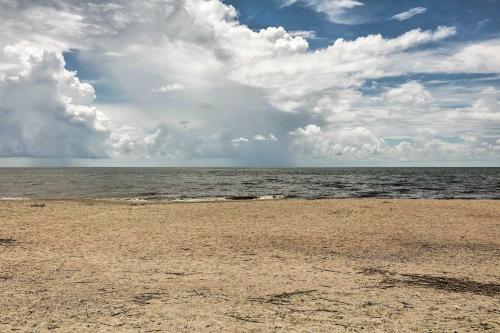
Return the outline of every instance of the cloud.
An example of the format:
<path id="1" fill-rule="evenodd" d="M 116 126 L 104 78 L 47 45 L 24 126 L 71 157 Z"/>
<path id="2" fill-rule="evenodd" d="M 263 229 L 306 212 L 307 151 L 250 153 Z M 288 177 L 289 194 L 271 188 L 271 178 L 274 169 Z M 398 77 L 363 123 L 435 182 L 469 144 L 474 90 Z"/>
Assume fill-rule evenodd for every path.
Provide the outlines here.
<path id="1" fill-rule="evenodd" d="M 500 91 L 493 87 L 488 87 L 480 92 L 479 97 L 473 104 L 469 107 L 458 109 L 453 113 L 452 112 L 452 117 L 458 120 L 467 121 L 482 121 L 495 123 L 500 124 Z"/>
<path id="2" fill-rule="evenodd" d="M 288 31 L 282 27 L 270 27 L 254 31 L 239 22 L 236 9 L 217 0 L 122 1 L 96 2 L 44 0 L 35 2 L 0 2 L 0 156 L 166 159 L 178 161 L 196 158 L 228 158 L 270 163 L 299 160 L 305 156 L 319 159 L 400 160 L 459 159 L 466 160 L 477 158 L 499 161 L 498 87 L 487 88 L 487 81 L 471 85 L 431 83 L 421 78 L 428 74 L 500 73 L 499 39 L 446 44 L 446 39 L 458 33 L 454 27 L 438 27 L 428 30 L 414 29 L 390 38 L 375 33 L 351 40 L 339 39 L 326 48 L 310 50 L 308 40 L 315 37 L 311 31 Z M 325 14 L 328 8 L 336 20 L 347 19 L 352 9 L 362 6 L 360 1 L 328 1 L 307 1 L 301 3 Z M 73 50 L 79 67 L 95 69 L 98 77 L 82 82 L 78 73 L 65 70 L 64 55 L 69 50 Z M 106 90 L 97 82 L 107 82 Z"/>
<path id="3" fill-rule="evenodd" d="M 2 132 L 2 156 L 114 157 L 135 155 L 141 157 L 214 154 L 220 156 L 232 154 L 231 145 L 220 144 L 224 140 L 224 127 L 235 125 L 226 115 L 247 112 L 240 104 L 259 100 L 248 94 L 249 88 L 238 86 L 226 79 L 227 68 L 243 63 L 249 59 L 278 56 L 308 50 L 307 41 L 301 37 L 289 35 L 282 27 L 272 27 L 255 32 L 237 23 L 235 9 L 218 1 L 199 1 L 195 0 L 142 3 L 134 0 L 98 4 L 76 1 L 59 2 L 46 0 L 36 4 L 5 2 L 0 3 L 2 26 L 0 48 L 4 53 L 0 63 L 0 79 L 6 82 L 1 87 Z M 63 53 L 71 49 L 76 49 L 80 58 L 99 69 L 125 98 L 127 104 L 121 107 L 99 106 L 102 110 L 121 110 L 109 113 L 109 119 L 93 105 L 95 96 L 93 87 L 87 83 L 75 83 L 67 80 L 78 80 L 77 73 L 71 73 L 64 69 Z M 44 79 L 22 77 L 31 67 L 36 52 L 51 54 L 54 59 L 53 73 L 45 73 Z M 164 123 L 177 123 L 184 120 L 209 127 L 191 135 L 186 131 L 173 130 L 171 126 L 157 126 Z M 191 100 L 168 93 L 182 90 L 186 86 L 180 82 L 188 82 L 192 91 Z M 26 95 L 25 99 L 17 101 L 13 97 L 31 89 L 38 93 L 37 98 Z M 47 99 L 45 108 L 23 105 L 43 98 Z M 42 131 L 58 137 L 52 141 L 44 140 Z M 210 109 L 204 109 L 200 120 L 199 105 L 215 105 Z M 179 143 L 188 137 L 191 143 L 187 146 Z M 51 124 L 51 115 L 61 118 Z M 220 148 L 208 149 L 206 142 Z M 224 109 L 216 107 L 219 102 L 225 104 Z M 240 128 L 232 128 L 229 132 L 240 132 Z M 61 134 L 56 128 L 61 121 Z M 54 95 L 46 94 L 51 88 Z M 32 88 L 32 81 L 39 84 Z M 164 86 L 161 82 L 173 82 Z M 68 140 L 60 138 L 64 133 Z"/>
<path id="4" fill-rule="evenodd" d="M 301 4 L 311 8 L 317 12 L 325 14 L 330 21 L 334 23 L 345 24 L 353 24 L 358 23 L 356 19 L 352 17 L 348 17 L 345 13 L 349 10 L 363 5 L 363 3 L 359 1 L 355 0 L 281 0 L 281 6 L 284 7 L 290 6 L 296 3 L 301 3 Z"/>
<path id="5" fill-rule="evenodd" d="M 278 141 L 278 140 L 272 133 L 268 135 L 270 136 L 266 136 L 259 134 L 255 135 L 253 138 L 253 140 L 258 141 Z"/>
<path id="6" fill-rule="evenodd" d="M 185 89 L 185 86 L 181 84 L 177 83 L 172 83 L 174 84 L 170 84 L 158 87 L 151 89 L 154 91 L 152 92 L 162 93 L 166 93 L 171 92 L 180 91 Z"/>
<path id="7" fill-rule="evenodd" d="M 427 8 L 421 7 L 416 7 L 403 12 L 399 13 L 393 16 L 392 17 L 391 19 L 395 20 L 402 21 L 410 19 L 415 16 L 418 15 L 425 13 L 427 10 Z"/>
<path id="8" fill-rule="evenodd" d="M 314 112 L 320 115 L 325 124 L 321 126 L 313 124 L 290 131 L 294 150 L 305 156 L 326 160 L 352 160 L 357 159 L 377 161 L 447 161 L 500 159 L 498 142 L 500 123 L 499 111 L 500 95 L 498 90 L 492 87 L 486 88 L 479 93 L 479 97 L 468 106 L 459 108 L 443 105 L 421 82 L 411 81 L 382 91 L 377 95 L 365 96 L 361 94 L 341 95 L 321 100 Z M 462 93 L 457 91 L 457 98 Z M 441 95 L 439 89 L 436 94 Z"/>
<path id="9" fill-rule="evenodd" d="M 397 106 L 405 108 L 411 106 L 428 107 L 433 100 L 432 94 L 420 83 L 416 81 L 411 81 L 403 84 L 397 87 L 389 89 L 385 92 L 383 97 L 387 100 L 387 104 L 391 106 Z"/>
<path id="10" fill-rule="evenodd" d="M 241 157 L 241 152 L 245 150 L 246 143 L 250 143 L 250 140 L 243 137 L 232 139 L 230 133 L 222 131 L 216 132 L 206 131 L 202 129 L 191 129 L 186 127 L 181 124 L 177 126 L 172 124 L 160 123 L 152 128 L 144 130 L 129 126 L 118 128 L 113 131 L 108 141 L 110 148 L 110 156 L 117 158 L 148 159 L 156 159 L 158 158 L 177 161 L 188 161 L 194 159 L 221 158 L 237 158 Z"/>
<path id="11" fill-rule="evenodd" d="M 336 158 L 364 158 L 374 156 L 380 154 L 384 150 L 386 145 L 384 141 L 376 137 L 371 131 L 364 127 L 344 128 L 338 129 L 331 127 L 324 129 L 314 124 L 310 124 L 303 128 L 299 128 L 289 134 L 294 137 L 294 147 L 306 155 L 309 155 L 313 157 L 327 159 Z"/>
<path id="12" fill-rule="evenodd" d="M 91 104 L 95 97 L 92 86 L 80 82 L 75 74 L 64 69 L 64 60 L 60 54 L 44 50 L 28 43 L 9 44 L 0 49 L 0 61 L 4 69 L 0 69 L 0 156 L 7 157 L 77 157 L 96 158 L 106 156 L 106 141 L 109 135 L 109 120 Z"/>
<path id="13" fill-rule="evenodd" d="M 236 147 L 240 147 L 238 146 L 242 143 L 246 143 L 250 141 L 249 140 L 243 137 L 239 137 L 241 138 L 238 138 L 231 140 L 231 143 Z"/>
<path id="14" fill-rule="evenodd" d="M 466 134 L 460 138 L 458 142 L 450 142 L 442 139 L 436 138 L 423 142 L 417 142 L 412 144 L 407 142 L 402 142 L 388 152 L 387 156 L 390 158 L 396 158 L 402 161 L 458 161 L 466 159 L 471 160 L 484 160 L 490 158 L 498 158 L 498 151 L 500 146 L 490 143 L 473 134 Z"/>
<path id="15" fill-rule="evenodd" d="M 312 30 L 294 30 L 296 31 L 291 31 L 289 32 L 290 36 L 295 37 L 300 37 L 306 39 L 318 39 L 317 35 L 316 37 L 316 32 Z"/>
<path id="16" fill-rule="evenodd" d="M 394 68 L 393 57 L 404 57 L 411 48 L 428 43 L 439 41 L 455 34 L 456 30 L 452 27 L 439 27 L 433 31 L 412 30 L 392 39 L 386 39 L 380 35 L 370 35 L 349 41 L 340 38 L 327 48 L 310 53 L 297 53 L 289 57 L 275 57 L 250 61 L 248 65 L 236 68 L 230 75 L 233 80 L 251 86 L 268 89 L 270 93 L 270 102 L 277 108 L 290 112 L 298 110 L 312 100 L 317 98 L 317 94 L 335 90 L 342 90 L 347 88 L 358 87 L 367 79 L 391 76 L 412 72 L 412 68 Z M 404 60 L 397 64 L 405 64 Z"/>
<path id="17" fill-rule="evenodd" d="M 289 133 L 293 139 L 293 147 L 306 157 L 310 157 L 323 160 L 369 160 L 381 162 L 393 161 L 455 161 L 475 159 L 482 160 L 490 158 L 497 159 L 500 148 L 498 141 L 489 142 L 473 133 L 466 133 L 453 143 L 443 138 L 432 138 L 428 140 L 411 140 L 414 142 L 402 141 L 396 145 L 391 146 L 382 138 L 377 137 L 373 132 L 366 128 L 362 127 L 336 129 L 330 126 L 324 129 L 312 124 Z"/>

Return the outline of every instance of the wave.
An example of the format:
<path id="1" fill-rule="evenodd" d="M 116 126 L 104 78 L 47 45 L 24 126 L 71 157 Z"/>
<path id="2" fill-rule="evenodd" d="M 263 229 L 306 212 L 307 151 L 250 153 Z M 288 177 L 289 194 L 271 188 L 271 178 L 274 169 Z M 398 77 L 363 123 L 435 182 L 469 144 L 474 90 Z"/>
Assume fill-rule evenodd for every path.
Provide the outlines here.
<path id="1" fill-rule="evenodd" d="M 30 198 L 20 197 L 0 197 L 0 201 L 15 201 L 30 200 Z"/>
<path id="2" fill-rule="evenodd" d="M 176 202 L 210 202 L 227 201 L 228 199 L 224 197 L 206 197 L 202 198 L 179 198 L 171 200 L 167 200 L 167 201 Z"/>
<path id="3" fill-rule="evenodd" d="M 167 200 L 165 201 L 180 202 L 206 202 L 229 201 L 239 201 L 262 200 L 282 200 L 286 198 L 284 195 L 264 195 L 262 196 L 238 196 L 216 197 L 211 197 L 189 198 L 179 198 L 171 200 Z"/>
<path id="4" fill-rule="evenodd" d="M 286 196 L 282 195 L 265 195 L 257 198 L 257 200 L 283 200 L 287 198 Z"/>

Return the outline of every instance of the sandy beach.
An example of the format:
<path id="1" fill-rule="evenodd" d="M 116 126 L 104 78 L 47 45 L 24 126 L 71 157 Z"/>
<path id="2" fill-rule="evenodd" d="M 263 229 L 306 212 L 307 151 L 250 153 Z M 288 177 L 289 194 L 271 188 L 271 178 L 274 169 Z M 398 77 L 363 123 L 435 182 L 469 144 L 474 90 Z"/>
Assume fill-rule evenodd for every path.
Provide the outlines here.
<path id="1" fill-rule="evenodd" d="M 294 200 L 164 204 L 81 200 L 0 201 L 0 332 L 271 332 L 500 332 L 500 201 L 396 200 L 355 199 L 351 200 Z"/>

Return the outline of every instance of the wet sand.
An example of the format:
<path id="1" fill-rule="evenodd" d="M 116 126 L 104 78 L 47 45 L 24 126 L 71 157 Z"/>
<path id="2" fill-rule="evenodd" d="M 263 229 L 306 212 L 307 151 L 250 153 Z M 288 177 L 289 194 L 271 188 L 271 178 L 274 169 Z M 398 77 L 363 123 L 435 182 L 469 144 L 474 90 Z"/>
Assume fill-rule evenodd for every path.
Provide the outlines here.
<path id="1" fill-rule="evenodd" d="M 89 200 L 0 201 L 0 332 L 220 332 L 441 332 L 500 331 L 500 201 L 386 200 L 357 199 L 304 201 L 298 200 L 172 204 L 93 201 Z"/>

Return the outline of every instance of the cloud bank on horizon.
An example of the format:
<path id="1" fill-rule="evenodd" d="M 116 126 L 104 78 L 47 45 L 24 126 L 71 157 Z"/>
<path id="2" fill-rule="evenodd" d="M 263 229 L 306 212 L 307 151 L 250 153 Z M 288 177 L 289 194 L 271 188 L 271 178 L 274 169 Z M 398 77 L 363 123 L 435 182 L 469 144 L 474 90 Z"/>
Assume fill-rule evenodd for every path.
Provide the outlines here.
<path id="1" fill-rule="evenodd" d="M 419 1 L 409 1 L 407 7 L 384 7 L 378 2 L 351 0 L 277 0 L 273 2 L 252 2 L 208 0 L 124 0 L 96 1 L 59 0 L 21 1 L 0 0 L 0 165 L 21 157 L 25 164 L 42 159 L 68 163 L 86 158 L 88 165 L 112 164 L 185 165 L 425 165 L 500 165 L 500 20 L 488 14 L 500 9 L 500 4 L 487 1 L 472 6 L 465 2 L 444 1 L 436 8 L 418 6 Z M 440 20 L 439 10 L 449 12 L 453 7 L 456 20 Z M 313 14 L 317 21 L 296 19 L 303 13 Z M 319 31 L 315 23 L 328 29 Z M 267 14 L 252 15 L 264 9 Z M 274 23 L 263 25 L 262 20 Z"/>

